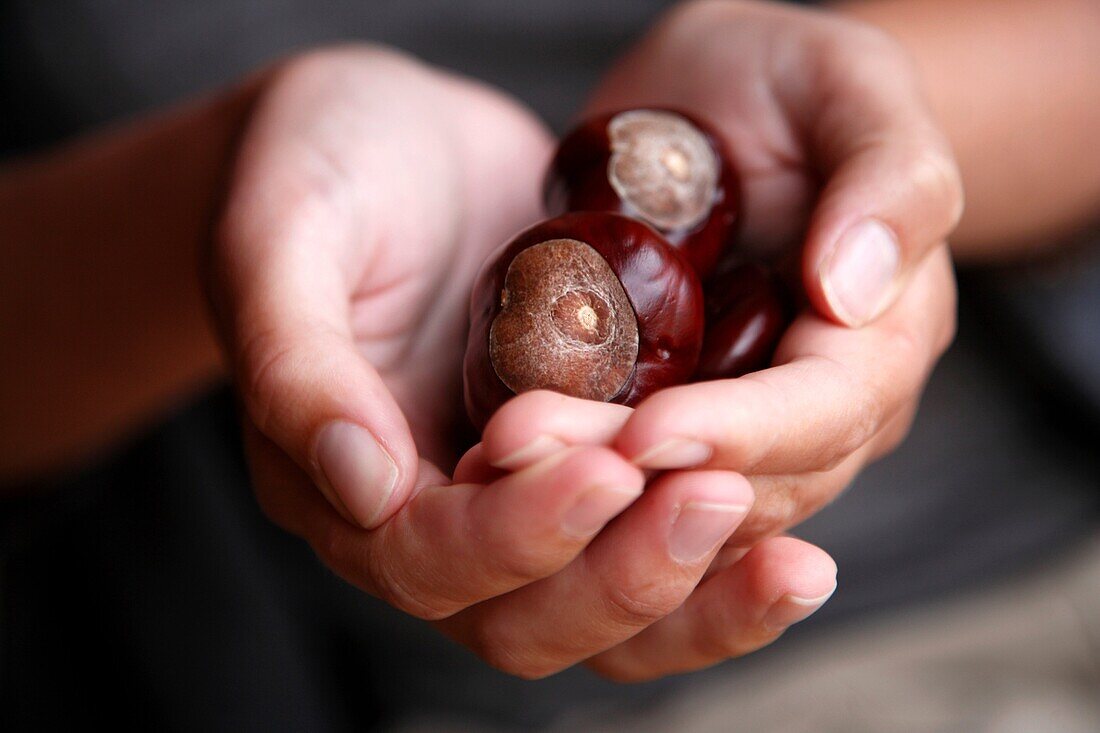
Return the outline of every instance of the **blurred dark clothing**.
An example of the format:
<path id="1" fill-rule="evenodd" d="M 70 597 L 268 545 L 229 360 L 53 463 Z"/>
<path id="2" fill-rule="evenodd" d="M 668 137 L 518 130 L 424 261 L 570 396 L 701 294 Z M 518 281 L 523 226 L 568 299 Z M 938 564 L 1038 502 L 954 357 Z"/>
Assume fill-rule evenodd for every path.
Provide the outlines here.
<path id="1" fill-rule="evenodd" d="M 274 528 L 260 515 L 248 488 L 231 397 L 221 390 L 197 401 L 154 430 L 78 474 L 53 481 L 46 495 L 0 504 L 0 730 L 85 728 L 97 725 L 185 730 L 363 730 L 426 712 L 501 726 L 534 727 L 550 724 L 580 704 L 614 709 L 651 705 L 717 670 L 630 688 L 609 684 L 580 669 L 538 682 L 524 682 L 496 673 L 431 630 L 346 586 L 321 566 L 302 542 Z M 1100 420 L 1100 258 L 1096 246 L 1051 266 L 964 277 L 959 340 L 935 373 L 910 439 L 899 452 L 868 470 L 843 497 L 797 531 L 837 557 L 841 589 L 823 610 L 770 649 L 732 664 L 750 671 L 834 622 L 857 623 L 899 606 L 1008 575 L 1060 552 L 1097 527 L 1100 459 L 1094 445 Z M 104 124 L 222 84 L 280 55 L 314 45 L 353 38 L 386 42 L 510 90 L 560 129 L 603 67 L 648 25 L 665 3 L 655 0 L 594 2 L 274 0 L 264 3 L 241 0 L 0 0 L 0 151 L 7 155 L 39 149 Z"/>

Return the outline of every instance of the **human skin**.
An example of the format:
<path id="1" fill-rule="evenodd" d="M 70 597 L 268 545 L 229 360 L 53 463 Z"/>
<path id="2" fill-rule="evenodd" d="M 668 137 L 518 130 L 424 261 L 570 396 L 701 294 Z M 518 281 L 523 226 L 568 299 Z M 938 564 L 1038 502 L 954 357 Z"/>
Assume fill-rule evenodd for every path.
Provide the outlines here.
<path id="1" fill-rule="evenodd" d="M 383 53 L 335 51 L 308 56 L 222 98 L 117 130 L 0 170 L 0 208 L 6 263 L 0 275 L 9 358 L 2 371 L 0 467 L 7 477 L 31 475 L 102 446 L 219 371 L 194 267 L 242 125 L 249 124 L 211 272 L 218 319 L 248 412 L 250 456 L 260 502 L 275 520 L 309 540 L 324 560 L 358 584 L 427 619 L 452 615 L 441 624 L 496 665 L 523 676 L 539 676 L 581 660 L 618 679 L 640 679 L 703 666 L 767 643 L 831 591 L 835 569 L 820 550 L 773 534 L 831 497 L 864 462 L 900 438 L 928 367 L 950 334 L 949 268 L 934 236 L 914 246 L 905 288 L 874 323 L 854 331 L 805 313 L 780 350 L 779 361 L 799 361 L 791 381 L 823 379 L 818 411 L 768 414 L 761 440 L 804 446 L 803 455 L 764 450 L 750 471 L 731 446 L 714 445 L 716 465 L 739 465 L 758 494 L 755 513 L 734 530 L 753 493 L 734 471 L 671 471 L 603 532 L 583 538 L 562 531 L 569 503 L 596 489 L 588 529 L 609 518 L 641 490 L 626 425 L 647 425 L 630 412 L 590 421 L 603 428 L 579 436 L 554 432 L 552 423 L 605 405 L 563 406 L 526 417 L 549 440 L 518 456 L 538 435 L 519 433 L 516 446 L 488 438 L 459 465 L 456 491 L 440 468 L 451 451 L 441 397 L 456 391 L 462 329 L 442 316 L 478 263 L 439 257 L 422 269 L 391 256 L 415 243 L 435 243 L 425 253 L 467 252 L 471 261 L 537 215 L 538 180 L 551 144 L 536 123 L 498 96 Z M 1044 156 L 1090 153 L 1100 95 L 1083 93 L 1070 113 L 1064 87 L 1027 75 L 1030 109 L 1058 112 L 1031 117 L 1035 155 L 1006 161 L 988 153 L 985 140 L 1011 139 L 1015 123 L 996 94 L 956 115 L 964 89 L 1016 83 L 992 64 L 976 79 L 951 57 L 969 58 L 978 44 L 994 56 L 1010 41 L 1055 37 L 1068 25 L 1078 40 L 1050 59 L 1042 43 L 1012 47 L 1088 89 L 1097 51 L 1092 10 L 1077 2 L 1052 2 L 1029 14 L 1019 3 L 973 4 L 1000 19 L 949 43 L 933 42 L 938 25 L 898 21 L 929 6 L 945 27 L 985 20 L 978 12 L 913 0 L 873 19 L 887 28 L 894 21 L 918 68 L 955 69 L 924 88 L 957 150 L 978 217 L 963 216 L 966 252 L 985 258 L 1017 232 L 1065 231 L 1095 212 L 1098 165 L 1043 169 Z M 338 414 L 371 431 L 394 457 L 395 474 L 382 458 L 382 482 L 360 481 L 346 451 L 335 450 L 336 488 L 314 462 L 324 419 Z M 712 547 L 686 563 L 668 531 L 675 514 L 693 503 L 726 521 Z M 423 155 L 401 161 L 313 143 L 341 132 L 412 136 Z M 820 372 L 822 353 L 854 358 L 888 343 L 913 351 L 902 382 L 893 360 L 847 375 Z M 1020 203 L 993 180 L 1041 173 L 1059 181 L 1061 196 Z M 339 79 L 410 104 L 397 131 L 368 99 L 340 93 Z M 830 463 L 806 448 L 852 447 L 817 485 L 788 467 Z M 798 404 L 798 384 L 764 382 L 749 388 L 766 408 L 784 390 Z M 397 92 L 410 88 L 444 101 L 452 115 L 428 114 Z M 344 155 L 368 155 L 366 170 L 387 180 L 382 187 L 340 169 Z M 705 2 L 673 12 L 652 37 L 714 8 Z M 520 158 L 533 180 L 505 190 L 491 183 L 514 175 Z M 574 614 L 539 615 L 540 609 L 568 607 L 580 591 L 594 591 Z M 793 48 L 809 14 L 786 10 Z M 420 117 L 451 120 L 478 135 L 443 132 Z M 370 256 L 374 290 L 348 277 Z M 340 448 L 362 433 L 343 425 L 328 433 Z M 610 79 L 592 107 L 631 89 Z M 352 114 L 309 118 L 311 109 L 348 112 L 354 97 L 366 106 Z M 95 358 L 73 359 L 70 343 L 95 343 Z M 514 548 L 516 563 L 486 564 L 503 546 Z M 458 528 L 485 521 L 484 546 Z M 477 203 L 453 199 L 454 189 L 486 194 Z M 803 170 L 784 164 L 777 176 L 796 183 Z M 116 277 L 83 277 L 91 251 L 98 271 Z M 837 21 L 840 39 L 869 36 Z M 405 213 L 376 229 L 376 211 Z M 872 418 L 894 410 L 894 419 L 880 430 Z M 357 235 L 330 237 L 334 220 Z M 845 421 L 855 403 L 867 421 Z M 828 447 L 812 441 L 823 431 L 835 438 Z M 141 363 L 141 379 L 118 377 Z M 381 190 L 397 199 L 355 198 Z M 455 224 L 455 206 L 473 213 Z M 892 45 L 875 35 L 877 53 Z M 267 176 L 285 167 L 299 175 Z M 821 314 L 837 319 L 820 297 Z M 730 549 L 716 550 L 736 530 Z"/>
<path id="2" fill-rule="evenodd" d="M 306 539 L 327 564 L 350 581 L 419 617 L 435 621 L 494 665 L 535 677 L 575 663 L 633 634 L 662 605 L 650 598 L 688 594 L 753 498 L 743 478 L 722 472 L 668 473 L 609 533 L 598 530 L 642 493 L 644 473 L 607 447 L 582 448 L 511 475 L 449 477 L 458 451 L 451 428 L 461 412 L 460 370 L 469 284 L 490 249 L 539 214 L 541 176 L 553 142 L 532 115 L 501 95 L 385 50 L 354 47 L 319 51 L 287 62 L 227 94 L 8 168 L 1 210 L 23 251 L 11 253 L 19 275 L 40 280 L 3 291 L 21 320 L 8 333 L 27 363 L 7 363 L 5 413 L 7 477 L 34 475 L 98 447 L 104 431 L 124 432 L 217 372 L 215 341 L 207 330 L 196 262 L 203 261 L 216 324 L 241 392 L 248 455 L 259 502 L 273 520 Z M 747 652 L 812 611 L 797 599 L 819 597 L 834 587 L 835 565 L 822 551 L 793 539 L 762 544 L 741 563 L 737 602 Z M 586 589 L 590 608 L 574 605 L 583 595 L 564 587 L 551 607 L 571 609 L 555 621 L 569 648 L 522 638 L 522 630 L 543 626 L 547 608 L 481 609 L 477 603 L 552 578 Z M 67 417 L 65 402 L 50 403 L 49 430 L 16 436 L 17 417 L 69 377 L 96 393 Z M 364 468 L 373 454 L 379 483 L 347 485 L 348 471 Z M 69 340 L 81 336 L 96 344 L 95 357 L 72 362 Z M 88 278 L 88 257 L 65 261 L 61 252 L 92 247 L 98 277 Z M 183 340 L 170 363 L 152 357 L 171 336 Z M 65 308 L 53 311 L 54 287 L 64 289 Z M 517 642 L 541 655 L 532 659 L 512 653 Z M 138 380 L 129 370 L 136 361 L 148 371 Z M 30 460 L 18 448 L 39 440 Z M 215 202 L 227 189 L 226 204 L 218 215 Z M 219 219 L 213 243 L 203 234 Z"/>
<path id="3" fill-rule="evenodd" d="M 725 142 L 742 177 L 746 239 L 800 249 L 804 286 L 813 306 L 800 312 L 779 343 L 772 368 L 737 378 L 665 388 L 631 409 L 537 392 L 521 394 L 503 406 L 485 428 L 480 454 L 488 464 L 516 471 L 562 447 L 608 445 L 646 470 L 722 469 L 744 475 L 753 487 L 755 504 L 730 538 L 716 565 L 785 532 L 832 500 L 867 462 L 892 449 L 906 433 L 926 378 L 953 336 L 955 307 L 954 277 L 944 241 L 962 209 L 961 190 L 951 154 L 919 92 L 917 81 L 900 49 L 880 32 L 821 13 L 753 3 L 694 3 L 673 12 L 615 66 L 594 94 L 589 110 L 651 105 L 690 109 L 709 121 Z M 686 602 L 627 642 L 589 661 L 592 666 L 615 677 L 652 677 L 721 660 L 725 647 L 717 643 L 694 655 L 676 649 L 698 649 L 700 636 L 715 636 L 712 608 L 703 599 L 720 594 L 728 580 L 720 568 Z M 889 246 L 890 267 L 845 264 L 839 274 L 830 264 L 867 222 L 887 240 L 856 242 L 859 257 L 875 257 L 874 246 Z M 874 293 L 850 287 L 879 279 Z M 850 293 L 827 281 L 846 280 Z"/>
<path id="4" fill-rule="evenodd" d="M 144 426 L 182 399 L 221 378 L 224 371 L 210 326 L 199 274 L 200 245 L 208 239 L 237 139 L 262 80 L 258 77 L 211 97 L 105 130 L 34 156 L 0 164 L 0 323 L 5 355 L 0 367 L 0 476 L 7 485 L 77 464 Z"/>
<path id="5" fill-rule="evenodd" d="M 907 57 L 893 41 L 876 30 L 823 13 L 756 3 L 697 2 L 676 9 L 610 71 L 588 107 L 593 111 L 651 104 L 691 109 L 710 120 L 725 142 L 743 178 L 745 241 L 802 246 L 804 288 L 815 308 L 802 312 L 779 345 L 774 368 L 741 379 L 707 382 L 663 390 L 628 413 L 607 407 L 607 425 L 594 420 L 587 405 L 583 421 L 561 416 L 565 406 L 532 393 L 515 398 L 485 434 L 485 451 L 490 461 L 515 466 L 509 457 L 530 441 L 587 442 L 581 433 L 612 434 L 614 447 L 647 469 L 719 466 L 758 477 L 757 505 L 735 539 L 750 542 L 799 522 L 836 494 L 866 459 L 893 445 L 908 424 L 925 378 L 954 333 L 954 285 L 944 240 L 962 209 L 962 194 L 951 154 L 926 105 Z M 878 266 L 845 266 L 838 278 L 831 265 L 851 232 L 869 226 L 882 236 L 866 238 L 858 253 L 869 257 L 887 246 Z M 878 280 L 877 292 L 846 292 L 829 279 L 860 286 Z M 568 436 L 543 428 L 542 420 L 576 425 Z"/>
<path id="6" fill-rule="evenodd" d="M 542 174 L 553 143 L 539 124 L 518 105 L 484 88 L 381 50 L 345 49 L 322 52 L 290 64 L 260 100 L 245 135 L 211 260 L 211 294 L 247 414 L 246 441 L 258 500 L 273 521 L 306 539 L 325 563 L 351 583 L 440 628 L 495 666 L 526 678 L 550 674 L 617 645 L 688 597 L 753 500 L 746 480 L 731 471 L 670 472 L 647 485 L 643 471 L 607 446 L 578 446 L 512 472 L 493 470 L 470 459 L 450 473 L 457 454 L 452 429 L 463 413 L 460 378 L 470 285 L 488 253 L 523 225 L 538 218 Z M 756 546 L 731 572 L 728 601 L 739 609 L 731 624 L 744 652 L 765 644 L 820 603 L 835 585 L 835 566 L 824 552 L 797 540 L 776 537 Z"/>
<path id="7" fill-rule="evenodd" d="M 1100 125 L 1100 5 L 1090 0 L 1058 0 L 1036 4 L 1028 0 L 879 0 L 837 3 L 835 9 L 885 30 L 905 48 L 918 70 L 930 106 L 950 140 L 960 166 L 967 195 L 967 210 L 950 242 L 955 259 L 970 265 L 1036 256 L 1062 245 L 1068 235 L 1100 218 L 1100 150 L 1094 142 Z"/>
<path id="8" fill-rule="evenodd" d="M 780 343 L 771 369 L 743 377 L 671 388 L 655 394 L 632 411 L 533 391 L 506 403 L 485 429 L 480 454 L 485 463 L 514 470 L 567 446 L 607 444 L 648 470 L 722 469 L 743 473 L 751 482 L 757 500 L 728 542 L 729 555 L 790 529 L 833 499 L 866 463 L 893 449 L 909 429 L 924 382 L 954 333 L 954 282 L 945 240 L 964 209 L 959 175 L 911 55 L 925 48 L 911 37 L 909 51 L 883 32 L 827 14 L 761 4 L 707 1 L 687 4 L 669 14 L 606 77 L 583 114 L 647 105 L 688 109 L 713 122 L 743 175 L 745 242 L 801 249 L 803 284 L 814 309 L 802 312 Z M 612 675 L 656 676 L 685 668 L 681 649 L 699 634 L 691 626 L 706 616 L 695 600 L 723 581 L 718 573 L 672 615 L 588 663 Z M 964 252 L 980 258 L 1005 230 L 997 218 L 1009 215 L 1023 232 L 1040 220 L 1053 229 L 1086 219 L 1090 207 L 1028 206 L 1013 214 L 999 208 L 1021 203 L 978 173 L 972 176 L 988 200 L 965 230 Z M 833 269 L 848 234 L 869 220 L 893 248 L 890 268 L 875 268 L 866 260 L 876 254 L 865 236 L 858 267 Z M 1092 190 L 1096 170 L 1077 164 L 1067 176 L 1076 195 Z M 1095 51 L 1072 45 L 1071 68 L 1084 65 L 1081 56 Z M 989 150 L 969 148 L 970 160 L 992 157 Z M 1017 5 L 1017 33 L 1030 20 Z M 865 285 L 886 271 L 876 290 Z M 996 123 L 1002 139 L 1012 134 Z M 993 126 L 993 110 L 982 118 Z M 938 27 L 926 19 L 926 33 Z"/>

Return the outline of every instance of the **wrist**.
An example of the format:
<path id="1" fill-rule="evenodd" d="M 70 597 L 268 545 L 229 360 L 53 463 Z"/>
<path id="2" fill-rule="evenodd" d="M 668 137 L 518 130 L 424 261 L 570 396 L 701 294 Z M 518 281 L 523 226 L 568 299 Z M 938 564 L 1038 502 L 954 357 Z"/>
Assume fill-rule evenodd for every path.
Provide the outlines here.
<path id="1" fill-rule="evenodd" d="M 76 141 L 44 155 L 14 163 L 0 173 L 0 223 L 6 231 L 1 293 L 9 351 L 20 356 L 0 366 L 0 431 L 10 437 L 0 450 L 0 476 L 20 477 L 55 468 L 104 448 L 220 374 L 219 354 L 208 323 L 198 267 L 236 143 L 262 82 L 252 80 L 224 94 Z"/>

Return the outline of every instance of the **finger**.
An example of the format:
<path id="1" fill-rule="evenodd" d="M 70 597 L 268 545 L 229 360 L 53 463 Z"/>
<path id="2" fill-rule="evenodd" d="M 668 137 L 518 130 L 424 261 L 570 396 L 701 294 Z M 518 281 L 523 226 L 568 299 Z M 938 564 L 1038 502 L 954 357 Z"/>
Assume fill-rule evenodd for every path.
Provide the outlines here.
<path id="1" fill-rule="evenodd" d="M 904 407 L 888 422 L 884 425 L 870 445 L 867 462 L 873 462 L 884 456 L 893 452 L 902 444 L 909 434 L 914 423 L 919 405 L 919 399 L 915 398 Z"/>
<path id="2" fill-rule="evenodd" d="M 364 531 L 347 524 L 312 529 L 310 536 L 321 539 L 319 554 L 337 573 L 394 606 L 421 618 L 437 619 L 552 574 L 569 564 L 605 524 L 628 506 L 643 492 L 644 475 L 608 448 L 574 448 L 486 486 L 476 484 L 432 485 L 419 489 L 401 510 L 377 530 Z"/>
<path id="3" fill-rule="evenodd" d="M 762 540 L 788 530 L 810 517 L 836 498 L 855 478 L 866 465 L 897 446 L 907 433 L 916 408 L 915 402 L 908 405 L 886 423 L 877 435 L 830 470 L 809 472 L 795 475 L 757 475 L 748 477 L 757 498 L 748 515 L 727 541 L 727 547 L 750 548 Z"/>
<path id="4" fill-rule="evenodd" d="M 251 483 L 260 508 L 271 521 L 284 530 L 305 539 L 322 559 L 329 538 L 350 528 L 354 531 L 363 532 L 356 525 L 352 524 L 317 490 L 308 474 L 303 470 L 280 448 L 249 422 L 245 420 L 242 430 Z M 418 487 L 446 483 L 446 476 L 434 465 L 421 459 L 418 469 Z"/>
<path id="5" fill-rule="evenodd" d="M 893 43 L 872 34 L 870 42 L 884 44 L 879 63 L 867 64 L 866 56 L 834 55 L 850 61 L 825 64 L 819 84 L 798 86 L 803 92 L 787 104 L 808 131 L 815 161 L 826 182 L 810 220 L 803 257 L 803 279 L 808 296 L 818 312 L 847 326 L 861 326 L 880 315 L 895 299 L 915 266 L 957 226 L 963 210 L 963 194 L 960 174 L 944 136 L 939 131 L 921 95 L 915 75 Z"/>
<path id="6" fill-rule="evenodd" d="M 495 468 L 486 461 L 484 454 L 484 448 L 481 442 L 471 447 L 460 459 L 453 472 L 453 483 L 474 483 L 485 484 L 490 483 L 506 475 L 507 471 Z"/>
<path id="7" fill-rule="evenodd" d="M 866 328 L 855 330 L 833 325 L 808 312 L 799 317 L 781 341 L 776 357 L 777 367 L 736 379 L 677 386 L 656 393 L 638 405 L 615 440 L 616 449 L 645 469 L 674 469 L 701 466 L 733 470 L 748 474 L 816 472 L 837 464 L 876 434 L 882 425 L 917 394 L 934 362 L 950 340 L 955 319 L 950 263 L 942 250 L 925 262 L 897 308 Z"/>
<path id="8" fill-rule="evenodd" d="M 297 146 L 290 146 L 285 156 L 267 154 L 254 161 L 244 152 L 236 186 L 241 191 L 264 191 L 266 196 L 235 196 L 219 228 L 220 242 L 211 268 L 212 298 L 248 418 L 303 469 L 339 512 L 362 527 L 375 527 L 389 517 L 406 498 L 416 481 L 417 453 L 405 418 L 377 372 L 358 350 L 350 330 L 349 305 L 356 275 L 373 247 L 342 247 L 355 228 L 348 220 L 347 207 L 341 206 L 330 192 L 339 188 L 338 173 L 307 162 Z"/>
<path id="9" fill-rule="evenodd" d="M 582 556 L 556 575 L 473 607 L 440 625 L 496 667 L 528 679 L 550 674 L 619 643 L 676 609 L 695 587 L 713 556 L 746 512 L 753 496 L 744 478 L 729 472 L 668 473 L 655 481 L 639 501 L 596 538 Z"/>
<path id="10" fill-rule="evenodd" d="M 580 399 L 544 390 L 539 390 L 518 395 L 507 402 L 492 417 L 483 432 L 484 457 L 491 465 L 504 469 L 515 470 L 536 462 L 570 445 L 609 445 L 632 411 L 623 405 Z"/>
<path id="11" fill-rule="evenodd" d="M 603 675 L 619 681 L 635 682 L 703 668 L 730 658 L 742 656 L 770 644 L 790 626 L 810 616 L 830 598 L 836 587 L 836 564 L 825 552 L 805 542 L 789 537 L 777 537 L 762 542 L 737 563 L 709 578 L 697 588 L 678 610 L 621 644 L 591 659 L 587 665 Z"/>
<path id="12" fill-rule="evenodd" d="M 301 246 L 274 247 L 231 274 L 236 286 L 232 293 L 234 303 L 227 311 L 235 314 L 228 343 L 243 403 L 250 420 L 304 469 L 336 509 L 351 521 L 368 528 L 378 526 L 402 504 L 415 482 L 417 453 L 405 418 L 377 372 L 357 349 L 347 325 L 347 303 L 332 293 L 348 293 L 332 261 L 306 257 Z"/>
<path id="13" fill-rule="evenodd" d="M 789 530 L 816 513 L 833 500 L 850 484 L 867 463 L 873 444 L 872 440 L 831 469 L 791 475 L 755 475 L 748 478 L 758 499 L 747 517 L 727 541 L 727 545 L 738 548 L 750 548 L 763 540 Z"/>

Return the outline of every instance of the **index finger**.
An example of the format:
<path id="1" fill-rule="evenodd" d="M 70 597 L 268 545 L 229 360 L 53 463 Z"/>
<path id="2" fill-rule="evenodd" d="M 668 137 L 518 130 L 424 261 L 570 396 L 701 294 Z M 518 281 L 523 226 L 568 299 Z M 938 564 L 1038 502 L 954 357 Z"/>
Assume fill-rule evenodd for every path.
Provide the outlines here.
<path id="1" fill-rule="evenodd" d="M 877 318 L 897 297 L 918 264 L 957 226 L 964 206 L 961 177 L 948 144 L 924 102 L 915 73 L 897 45 L 876 32 L 867 31 L 867 50 L 853 55 L 831 54 L 845 60 L 827 64 L 817 85 L 793 85 L 799 92 L 786 102 L 808 133 L 811 158 L 826 183 L 811 216 L 803 253 L 803 281 L 810 300 L 820 313 L 848 326 L 861 326 Z"/>
<path id="2" fill-rule="evenodd" d="M 830 469 L 873 437 L 884 423 L 917 394 L 936 359 L 954 334 L 954 290 L 950 263 L 945 246 L 919 267 L 915 278 L 898 303 L 884 317 L 863 329 L 853 330 L 828 322 L 810 312 L 799 317 L 781 342 L 776 367 L 737 379 L 683 385 L 658 392 L 636 407 L 616 439 L 615 447 L 643 469 L 669 469 L 702 466 L 732 470 L 747 474 L 794 473 Z"/>

